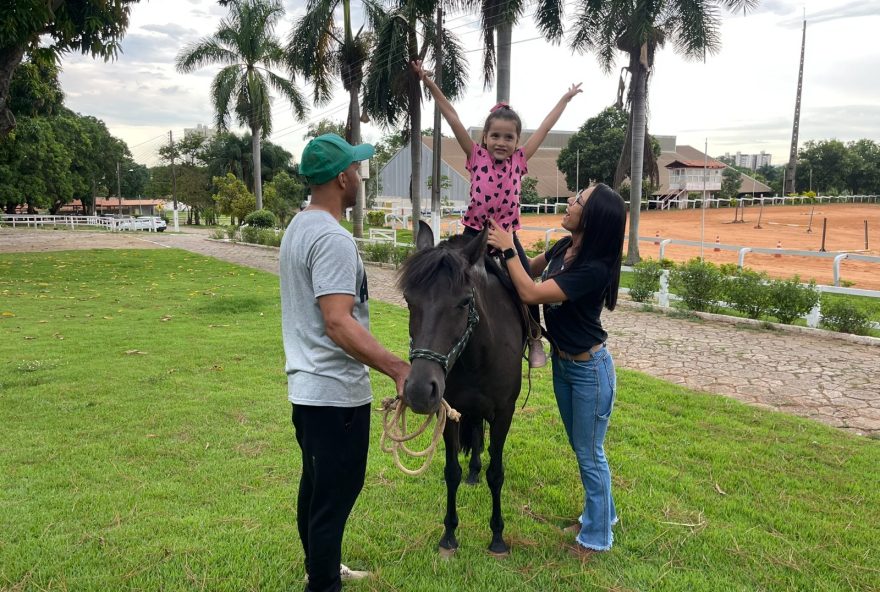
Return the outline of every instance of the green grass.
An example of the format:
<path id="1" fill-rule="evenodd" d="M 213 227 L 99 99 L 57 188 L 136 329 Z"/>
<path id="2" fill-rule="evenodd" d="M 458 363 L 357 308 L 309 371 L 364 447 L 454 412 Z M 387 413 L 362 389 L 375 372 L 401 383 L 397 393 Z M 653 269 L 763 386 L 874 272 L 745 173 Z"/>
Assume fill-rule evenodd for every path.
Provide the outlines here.
<path id="1" fill-rule="evenodd" d="M 279 325 L 278 280 L 274 276 L 175 250 L 0 255 L 0 422 L 4 429 L 0 463 L 0 590 L 301 590 L 303 571 L 294 515 L 299 456 L 290 424 Z M 561 549 L 567 540 L 557 528 L 578 515 L 582 488 L 554 404 L 547 368 L 533 373 L 533 390 L 524 409 L 518 408 L 507 446 L 503 507 L 512 555 L 502 562 L 488 556 L 490 499 L 484 484 L 459 490 L 460 550 L 450 562 L 436 554 L 445 501 L 441 458 L 420 478 L 403 477 L 378 447 L 380 422 L 374 418 L 366 486 L 348 524 L 343 557 L 351 567 L 374 570 L 375 579 L 345 586 L 350 590 L 456 591 L 461 590 L 880 590 L 880 442 L 854 436 L 805 420 L 748 407 L 726 398 L 689 391 L 633 372 L 619 370 L 619 392 L 607 444 L 619 514 L 614 549 L 584 565 Z M 373 301 L 373 332 L 398 354 L 408 345 L 406 310 Z M 391 394 L 391 381 L 374 375 L 376 400 Z"/>

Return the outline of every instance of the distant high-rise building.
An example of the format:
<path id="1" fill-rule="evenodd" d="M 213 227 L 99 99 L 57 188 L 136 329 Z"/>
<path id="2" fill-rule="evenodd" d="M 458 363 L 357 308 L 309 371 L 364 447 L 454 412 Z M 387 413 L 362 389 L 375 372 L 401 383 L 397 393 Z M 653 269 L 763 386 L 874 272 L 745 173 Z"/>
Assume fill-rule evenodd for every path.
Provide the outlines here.
<path id="1" fill-rule="evenodd" d="M 754 171 L 763 166 L 771 164 L 772 155 L 766 153 L 762 151 L 758 154 L 745 154 L 738 152 L 734 155 L 727 153 L 724 155 L 723 160 L 739 167 L 748 168 Z"/>
<path id="2" fill-rule="evenodd" d="M 207 140 L 212 139 L 216 134 L 216 130 L 212 127 L 206 126 L 202 124 L 197 124 L 196 128 L 184 128 L 184 139 L 188 138 L 194 135 L 198 135 L 203 137 Z"/>

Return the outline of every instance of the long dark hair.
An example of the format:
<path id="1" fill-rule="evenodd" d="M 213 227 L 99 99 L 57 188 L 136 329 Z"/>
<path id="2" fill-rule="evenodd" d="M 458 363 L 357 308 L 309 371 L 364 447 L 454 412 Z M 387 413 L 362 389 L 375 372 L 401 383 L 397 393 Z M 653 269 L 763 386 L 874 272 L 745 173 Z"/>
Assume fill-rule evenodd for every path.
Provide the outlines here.
<path id="1" fill-rule="evenodd" d="M 607 265 L 611 276 L 608 288 L 604 298 L 606 309 L 614 310 L 617 300 L 620 278 L 620 270 L 622 262 L 622 252 L 626 222 L 626 208 L 622 197 L 607 185 L 600 183 L 595 185 L 590 197 L 586 200 L 577 231 L 581 236 L 580 246 L 571 267 L 572 268 L 587 261 L 600 261 Z"/>

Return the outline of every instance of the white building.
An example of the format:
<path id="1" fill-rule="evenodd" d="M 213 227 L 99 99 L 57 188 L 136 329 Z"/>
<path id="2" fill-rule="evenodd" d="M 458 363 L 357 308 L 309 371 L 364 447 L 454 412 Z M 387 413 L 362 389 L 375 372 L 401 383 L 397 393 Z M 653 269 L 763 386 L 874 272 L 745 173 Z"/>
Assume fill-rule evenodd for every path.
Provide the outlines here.
<path id="1" fill-rule="evenodd" d="M 735 166 L 749 168 L 752 170 L 756 170 L 763 166 L 771 164 L 771 155 L 762 151 L 758 154 L 744 154 L 738 151 L 734 156 L 727 152 L 725 155 L 725 159 L 731 160 Z"/>
<path id="2" fill-rule="evenodd" d="M 216 134 L 216 130 L 212 127 L 206 126 L 202 124 L 197 124 L 196 128 L 184 128 L 184 139 L 190 138 L 191 136 L 198 135 L 203 137 L 207 140 L 212 139 Z"/>

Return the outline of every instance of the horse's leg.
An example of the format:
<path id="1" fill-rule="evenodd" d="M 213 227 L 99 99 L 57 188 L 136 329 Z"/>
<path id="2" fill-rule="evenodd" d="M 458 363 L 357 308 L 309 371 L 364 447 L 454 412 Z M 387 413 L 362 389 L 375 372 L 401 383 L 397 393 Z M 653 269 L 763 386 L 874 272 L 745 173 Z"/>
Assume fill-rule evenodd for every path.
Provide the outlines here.
<path id="1" fill-rule="evenodd" d="M 455 531 L 458 525 L 458 519 L 456 505 L 457 490 L 461 482 L 462 470 L 458 459 L 459 447 L 459 425 L 454 422 L 447 422 L 443 435 L 445 447 L 446 459 L 444 474 L 447 490 L 447 510 L 444 522 L 444 532 L 439 542 L 439 553 L 444 556 L 450 556 L 455 552 L 459 545 L 455 535 Z"/>
<path id="2" fill-rule="evenodd" d="M 489 455 L 490 459 L 486 475 L 487 482 L 492 496 L 492 514 L 490 520 L 490 527 L 492 531 L 492 540 L 489 547 L 490 553 L 499 556 L 506 556 L 509 552 L 509 547 L 505 542 L 503 538 L 504 521 L 501 512 L 501 491 L 504 481 L 503 450 L 506 439 L 511 424 L 513 409 L 509 413 L 495 418 L 490 427 Z"/>
<path id="3" fill-rule="evenodd" d="M 466 484 L 473 485 L 479 483 L 482 466 L 481 458 L 481 454 L 483 450 L 484 428 L 484 423 L 481 419 L 474 424 L 468 437 L 470 437 L 471 449 L 468 467 L 469 469 Z"/>

